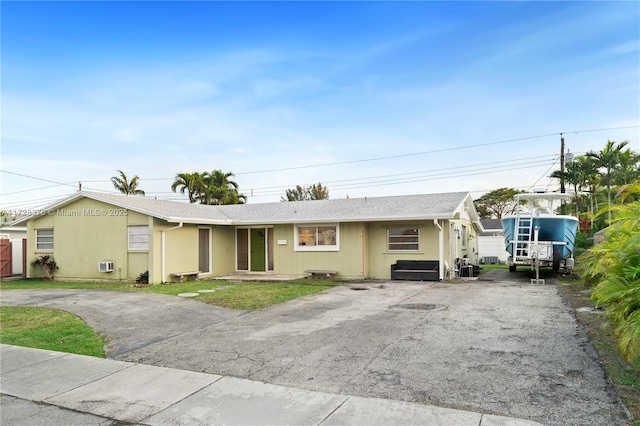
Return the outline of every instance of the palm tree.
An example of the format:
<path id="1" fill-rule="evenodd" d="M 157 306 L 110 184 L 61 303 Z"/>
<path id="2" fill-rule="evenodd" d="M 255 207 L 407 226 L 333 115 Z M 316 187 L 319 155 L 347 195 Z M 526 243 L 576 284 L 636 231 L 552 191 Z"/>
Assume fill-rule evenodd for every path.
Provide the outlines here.
<path id="1" fill-rule="evenodd" d="M 235 175 L 231 172 L 226 173 L 221 170 L 214 170 L 210 172 L 203 175 L 203 193 L 200 202 L 203 204 L 221 205 L 226 204 L 244 204 L 248 200 L 246 196 L 238 192 L 238 184 L 230 178 Z"/>
<path id="2" fill-rule="evenodd" d="M 120 176 L 115 176 L 111 178 L 111 182 L 113 183 L 114 187 L 122 193 L 126 195 L 140 195 L 144 196 L 145 192 L 141 189 L 137 189 L 139 182 L 139 177 L 136 175 L 129 181 L 126 176 L 125 173 L 120 170 L 116 170 L 119 172 Z"/>
<path id="3" fill-rule="evenodd" d="M 619 166 L 614 175 L 613 179 L 616 184 L 623 185 L 629 184 L 636 180 L 640 180 L 640 155 L 627 148 L 626 150 L 620 153 L 619 162 Z"/>
<path id="4" fill-rule="evenodd" d="M 180 193 L 184 194 L 186 190 L 190 203 L 194 203 L 199 200 L 202 191 L 203 183 L 203 175 L 199 173 L 195 172 L 193 173 L 178 173 L 176 176 L 174 181 L 171 186 L 172 191 L 175 192 L 179 187 Z"/>
<path id="5" fill-rule="evenodd" d="M 617 144 L 613 141 L 608 140 L 604 149 L 598 152 L 591 151 L 587 152 L 586 156 L 595 160 L 596 167 L 600 168 L 604 168 L 605 172 L 604 176 L 607 189 L 607 193 L 608 205 L 611 205 L 611 196 L 612 176 L 615 171 L 620 168 L 622 152 L 623 148 L 628 145 L 628 141 L 624 141 Z"/>
<path id="6" fill-rule="evenodd" d="M 598 169 L 595 159 L 581 155 L 579 158 L 583 168 L 584 168 L 585 180 L 585 184 L 588 188 L 590 201 L 590 218 L 592 218 L 596 211 L 599 209 L 597 196 L 597 192 L 601 182 L 602 177 Z M 593 229 L 593 220 L 591 220 L 591 226 Z"/>
<path id="7" fill-rule="evenodd" d="M 579 161 L 574 161 L 565 165 L 565 171 L 557 170 L 550 175 L 550 177 L 563 180 L 572 186 L 574 190 L 574 198 L 576 205 L 576 216 L 579 217 L 581 209 L 580 206 L 580 201 L 579 190 L 585 182 L 584 171 Z"/>
<path id="8" fill-rule="evenodd" d="M 609 317 L 615 327 L 619 348 L 633 366 L 640 370 L 640 200 L 626 204 L 609 206 L 598 213 L 599 216 L 606 211 L 613 212 L 614 216 L 605 232 L 606 239 L 580 258 L 582 277 L 585 281 L 597 283 L 592 293 L 592 297 L 597 303 L 605 306 Z M 636 192 L 639 188 L 628 188 L 631 192 Z"/>

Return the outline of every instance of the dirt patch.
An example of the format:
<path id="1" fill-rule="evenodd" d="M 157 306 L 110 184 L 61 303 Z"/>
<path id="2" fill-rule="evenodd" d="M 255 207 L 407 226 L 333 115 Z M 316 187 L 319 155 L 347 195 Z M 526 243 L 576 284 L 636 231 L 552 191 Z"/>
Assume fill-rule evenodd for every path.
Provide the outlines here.
<path id="1" fill-rule="evenodd" d="M 590 338 L 598 354 L 598 360 L 618 394 L 628 408 L 636 425 L 640 425 L 640 374 L 634 372 L 626 362 L 616 346 L 617 340 L 612 327 L 607 318 L 591 299 L 591 293 L 590 289 L 577 282 L 564 280 L 559 287 L 562 293 Z"/>

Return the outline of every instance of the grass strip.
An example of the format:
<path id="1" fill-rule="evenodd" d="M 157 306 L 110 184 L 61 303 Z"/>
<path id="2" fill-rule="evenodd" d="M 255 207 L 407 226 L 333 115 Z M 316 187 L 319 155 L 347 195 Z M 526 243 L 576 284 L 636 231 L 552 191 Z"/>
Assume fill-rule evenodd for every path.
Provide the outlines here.
<path id="1" fill-rule="evenodd" d="M 190 281 L 182 283 L 171 283 L 155 285 L 136 286 L 130 283 L 80 282 L 40 281 L 30 280 L 5 282 L 0 285 L 0 289 L 4 290 L 17 289 L 87 289 L 150 292 L 171 295 L 177 295 L 183 293 L 196 293 L 200 290 L 218 290 L 212 293 L 203 293 L 192 299 L 197 301 L 231 309 L 246 310 L 254 310 L 325 290 L 340 285 L 340 282 L 316 279 L 300 279 L 291 281 L 279 282 L 245 282 L 241 283 L 218 280 L 208 280 Z"/>
<path id="2" fill-rule="evenodd" d="M 0 306 L 0 343 L 42 349 L 99 357 L 104 358 L 104 339 L 93 331 L 86 323 L 77 316 L 64 311 L 48 308 Z"/>
<path id="3" fill-rule="evenodd" d="M 604 368 L 616 391 L 631 413 L 634 426 L 640 426 L 640 372 L 636 371 L 625 361 L 624 357 L 617 347 L 617 339 L 611 324 L 604 313 L 598 314 L 576 310 L 582 307 L 595 307 L 595 303 L 590 297 L 590 289 L 578 281 L 566 278 L 561 280 L 559 288 L 570 306 L 574 309 L 576 317 L 588 334 L 598 355 L 600 365 Z"/>

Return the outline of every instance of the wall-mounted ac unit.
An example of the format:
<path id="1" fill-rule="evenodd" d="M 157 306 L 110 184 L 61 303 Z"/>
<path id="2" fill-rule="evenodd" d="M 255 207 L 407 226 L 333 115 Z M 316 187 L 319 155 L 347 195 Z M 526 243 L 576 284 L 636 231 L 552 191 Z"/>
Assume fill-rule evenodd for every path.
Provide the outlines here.
<path id="1" fill-rule="evenodd" d="M 113 262 L 103 261 L 104 262 L 99 262 L 99 272 L 112 272 L 113 270 L 113 266 L 114 266 Z"/>

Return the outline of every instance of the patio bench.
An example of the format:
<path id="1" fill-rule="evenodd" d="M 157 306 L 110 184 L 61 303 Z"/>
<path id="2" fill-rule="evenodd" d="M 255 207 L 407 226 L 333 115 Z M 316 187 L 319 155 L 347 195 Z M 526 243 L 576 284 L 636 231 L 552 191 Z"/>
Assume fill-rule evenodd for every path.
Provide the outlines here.
<path id="1" fill-rule="evenodd" d="M 331 278 L 332 276 L 337 274 L 338 272 L 334 270 L 305 270 L 304 272 L 308 274 L 312 278 L 317 278 L 321 276 L 325 276 L 327 278 Z"/>
<path id="2" fill-rule="evenodd" d="M 184 282 L 185 280 L 189 281 L 190 280 L 197 280 L 199 276 L 200 272 L 201 271 L 191 271 L 187 272 L 179 272 L 170 274 L 174 282 Z"/>
<path id="3" fill-rule="evenodd" d="M 398 260 L 396 263 L 391 265 L 391 279 L 394 280 L 429 281 L 439 281 L 439 261 L 435 260 Z"/>

